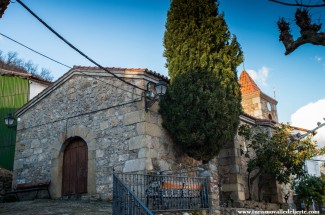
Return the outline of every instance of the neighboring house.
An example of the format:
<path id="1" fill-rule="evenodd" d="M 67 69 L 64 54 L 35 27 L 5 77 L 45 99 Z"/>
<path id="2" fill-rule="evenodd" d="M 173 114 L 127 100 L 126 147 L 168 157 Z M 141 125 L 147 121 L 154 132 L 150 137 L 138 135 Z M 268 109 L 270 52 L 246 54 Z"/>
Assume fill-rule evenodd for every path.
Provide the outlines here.
<path id="1" fill-rule="evenodd" d="M 51 84 L 52 83 L 36 76 L 30 74 L 0 69 L 0 111 L 0 117 L 1 121 L 0 126 L 0 167 L 2 167 L 11 170 L 13 169 L 14 152 L 15 148 L 16 136 L 16 128 L 8 128 L 4 123 L 4 118 L 10 114 L 14 115 L 15 111 L 26 103 Z"/>
<path id="2" fill-rule="evenodd" d="M 315 158 L 310 159 L 312 160 L 306 160 L 305 162 L 304 169 L 309 175 L 318 176 L 316 177 L 321 177 L 321 162 L 319 161 L 317 161 L 317 157 Z M 308 132 L 311 132 L 307 129 L 301 128 L 299 127 L 291 126 L 293 129 L 292 133 L 295 135 L 296 135 L 299 133 L 300 135 L 304 135 Z M 317 133 L 315 130 L 308 135 L 313 136 L 317 134 Z"/>
<path id="3" fill-rule="evenodd" d="M 307 174 L 314 176 L 321 177 L 321 163 L 318 161 L 308 160 L 305 163 L 305 167 L 307 172 L 309 173 Z"/>
<path id="4" fill-rule="evenodd" d="M 234 141 L 225 145 L 218 156 L 219 166 L 220 182 L 223 201 L 231 200 L 232 201 L 245 201 L 248 197 L 248 186 L 247 182 L 248 175 L 246 170 L 247 168 L 247 162 L 245 158 L 241 153 L 241 150 L 247 150 L 246 143 L 243 138 L 237 135 Z M 256 126 L 260 126 L 266 129 L 272 130 L 276 124 L 278 119 L 277 115 L 276 100 L 263 93 L 246 71 L 243 70 L 239 78 L 239 83 L 241 87 L 242 99 L 242 104 L 244 113 L 240 117 L 241 123 Z M 263 190 L 258 191 L 259 180 L 256 180 L 252 187 L 253 200 L 259 199 L 270 202 L 284 203 L 283 195 L 281 191 L 281 187 L 278 186 L 275 180 L 271 180 L 268 184 L 264 186 Z"/>
<path id="5" fill-rule="evenodd" d="M 20 118 L 17 129 L 17 137 L 14 170 L 14 184 L 46 180 L 51 180 L 50 190 L 52 197 L 59 198 L 63 196 L 76 195 L 91 196 L 100 199 L 112 199 L 112 177 L 113 169 L 117 172 L 127 173 L 134 172 L 143 173 L 154 171 L 174 170 L 181 163 L 186 165 L 197 166 L 203 163 L 194 160 L 179 152 L 174 146 L 167 132 L 162 126 L 162 119 L 158 112 L 158 106 L 156 102 L 147 112 L 145 108 L 144 91 L 129 85 L 115 78 L 110 74 L 96 67 L 78 67 L 72 69 L 16 112 L 16 116 Z M 210 183 L 213 200 L 211 204 L 218 204 L 220 184 L 222 189 L 222 194 L 229 196 L 235 201 L 245 200 L 247 196 L 247 174 L 244 160 L 239 151 L 246 144 L 238 135 L 234 140 L 226 144 L 217 159 L 210 161 L 207 170 L 211 172 Z M 240 79 L 243 97 L 244 111 L 248 113 L 240 116 L 241 123 L 263 126 L 271 130 L 277 121 L 276 100 L 263 94 L 247 73 L 243 72 Z M 167 78 L 149 70 L 145 69 L 107 68 L 110 72 L 145 90 L 148 82 L 169 81 Z M 269 185 L 263 192 L 275 202 L 284 202 L 283 198 L 275 182 Z M 253 86 L 255 90 L 245 91 Z"/>

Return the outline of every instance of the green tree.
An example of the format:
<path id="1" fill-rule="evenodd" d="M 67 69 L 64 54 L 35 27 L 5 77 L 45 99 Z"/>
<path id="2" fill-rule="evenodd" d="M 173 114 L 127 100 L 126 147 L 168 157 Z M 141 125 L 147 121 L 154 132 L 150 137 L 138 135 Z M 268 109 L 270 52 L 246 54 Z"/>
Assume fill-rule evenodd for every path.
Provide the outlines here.
<path id="1" fill-rule="evenodd" d="M 295 181 L 294 185 L 294 189 L 299 198 L 303 200 L 306 206 L 306 208 L 308 211 L 310 206 L 313 202 L 313 200 L 317 202 L 318 203 L 323 203 L 323 197 L 325 194 L 325 182 L 322 178 L 314 176 L 306 175 Z"/>
<path id="2" fill-rule="evenodd" d="M 171 135 L 175 143 L 185 152 L 195 159 L 207 161 L 216 156 L 224 143 L 232 141 L 236 133 L 239 122 L 239 116 L 241 112 L 241 97 L 236 68 L 243 60 L 242 51 L 235 37 L 230 34 L 223 14 L 218 13 L 218 2 L 214 0 L 172 0 L 168 15 L 164 40 L 166 62 L 171 82 L 166 94 L 160 103 L 160 110 L 163 120 L 163 124 Z"/>
<path id="3" fill-rule="evenodd" d="M 249 174 L 248 183 L 249 187 L 261 174 L 268 174 L 272 176 L 280 183 L 289 184 L 291 181 L 292 174 L 298 177 L 305 175 L 304 166 L 305 160 L 308 160 L 315 156 L 324 154 L 325 148 L 318 148 L 316 142 L 312 140 L 310 136 L 302 139 L 296 137 L 292 135 L 293 129 L 289 124 L 280 124 L 272 130 L 259 127 L 254 127 L 252 128 L 246 125 L 239 126 L 239 135 L 243 136 L 247 141 L 247 151 L 243 152 L 248 159 L 247 164 L 247 170 Z"/>

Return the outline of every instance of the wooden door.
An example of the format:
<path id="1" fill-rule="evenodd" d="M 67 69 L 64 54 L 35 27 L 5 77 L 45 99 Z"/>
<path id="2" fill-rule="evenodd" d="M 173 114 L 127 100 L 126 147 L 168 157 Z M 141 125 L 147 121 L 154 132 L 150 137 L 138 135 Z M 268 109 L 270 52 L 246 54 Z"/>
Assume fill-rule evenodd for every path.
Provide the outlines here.
<path id="1" fill-rule="evenodd" d="M 86 143 L 80 138 L 72 140 L 66 148 L 64 152 L 63 165 L 63 172 L 62 187 L 63 195 L 75 195 L 85 193 L 87 193 L 87 181 L 88 151 Z"/>

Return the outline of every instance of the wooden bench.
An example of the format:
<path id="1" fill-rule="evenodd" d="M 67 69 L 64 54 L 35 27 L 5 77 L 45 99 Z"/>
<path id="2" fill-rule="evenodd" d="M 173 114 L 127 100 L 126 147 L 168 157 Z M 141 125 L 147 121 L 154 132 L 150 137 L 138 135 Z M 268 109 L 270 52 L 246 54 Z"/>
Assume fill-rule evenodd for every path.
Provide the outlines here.
<path id="1" fill-rule="evenodd" d="M 51 200 L 51 196 L 49 191 L 50 181 L 45 181 L 43 182 L 31 183 L 27 183 L 17 184 L 13 191 L 7 192 L 6 191 L 5 196 L 12 194 L 14 194 L 19 202 L 19 199 L 20 201 L 18 194 L 20 193 L 31 192 L 36 191 L 36 196 L 35 194 L 34 199 L 37 198 L 38 194 L 39 191 L 43 190 L 47 190 L 48 195 Z"/>

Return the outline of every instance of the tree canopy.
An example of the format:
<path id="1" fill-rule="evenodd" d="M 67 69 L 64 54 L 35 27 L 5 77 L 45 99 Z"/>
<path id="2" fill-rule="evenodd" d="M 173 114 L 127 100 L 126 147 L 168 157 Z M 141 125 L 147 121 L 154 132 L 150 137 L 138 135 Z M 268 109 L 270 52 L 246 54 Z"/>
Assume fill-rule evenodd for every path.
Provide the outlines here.
<path id="1" fill-rule="evenodd" d="M 236 70 L 237 66 L 243 61 L 243 54 L 235 36 L 231 36 L 224 18 L 223 14 L 218 12 L 218 1 L 212 0 L 172 0 L 167 19 L 164 40 L 166 63 L 171 82 L 166 94 L 160 103 L 160 110 L 163 120 L 163 124 L 171 135 L 175 143 L 189 155 L 198 160 L 208 160 L 216 156 L 224 143 L 232 141 L 236 133 L 239 122 L 239 115 L 241 111 L 241 97 Z"/>
<path id="2" fill-rule="evenodd" d="M 296 180 L 294 184 L 294 189 L 299 198 L 303 200 L 308 210 L 310 205 L 312 205 L 313 201 L 313 200 L 319 203 L 324 203 L 323 198 L 324 200 L 325 192 L 325 180 L 319 177 L 308 175 L 306 175 Z"/>
<path id="3" fill-rule="evenodd" d="M 240 126 L 239 131 L 239 135 L 243 136 L 247 142 L 247 151 L 241 153 L 245 154 L 248 159 L 247 164 L 247 170 L 249 174 L 256 170 L 254 174 L 250 176 L 249 181 L 250 184 L 262 174 L 266 173 L 272 176 L 280 183 L 286 184 L 291 182 L 291 176 L 294 175 L 298 177 L 305 175 L 304 165 L 305 161 L 310 159 L 315 156 L 325 154 L 325 148 L 319 148 L 314 140 L 312 140 L 310 136 L 302 139 L 296 138 L 293 134 L 293 127 L 287 124 L 280 124 L 272 130 L 266 130 L 260 127 L 250 127 L 247 125 Z"/>

